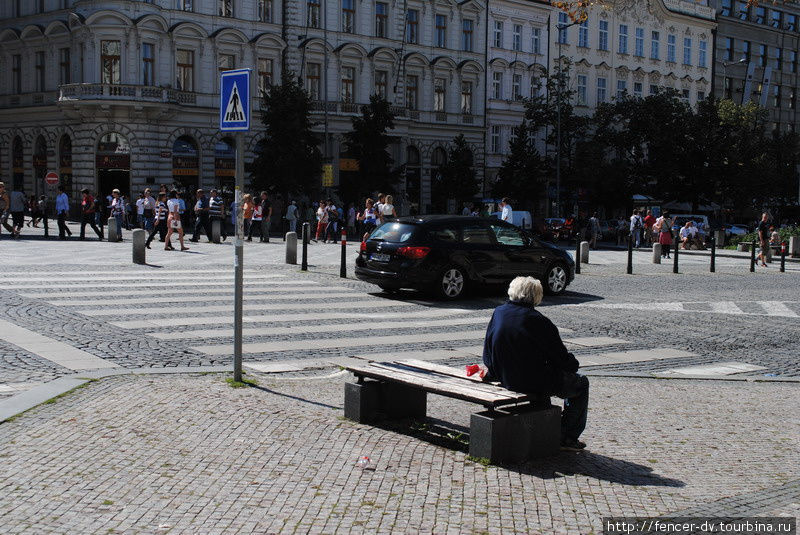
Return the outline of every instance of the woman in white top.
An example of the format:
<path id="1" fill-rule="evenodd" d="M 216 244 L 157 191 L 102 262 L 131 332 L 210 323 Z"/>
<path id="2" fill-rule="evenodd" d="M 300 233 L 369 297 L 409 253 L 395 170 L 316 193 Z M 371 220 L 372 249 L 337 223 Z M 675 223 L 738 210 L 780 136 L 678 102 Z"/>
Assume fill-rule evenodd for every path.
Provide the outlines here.
<path id="1" fill-rule="evenodd" d="M 314 241 L 317 241 L 321 234 L 324 239 L 328 221 L 328 216 L 327 205 L 324 200 L 320 200 L 316 213 L 318 222 Z"/>
<path id="2" fill-rule="evenodd" d="M 357 215 L 357 219 L 363 222 L 363 227 L 364 233 L 362 241 L 366 241 L 372 231 L 376 228 L 377 220 L 377 215 L 373 199 L 367 197 L 365 205 L 365 210 Z"/>
<path id="3" fill-rule="evenodd" d="M 380 213 L 379 213 L 381 221 L 382 222 L 396 218 L 397 216 L 395 209 L 393 205 L 393 195 L 387 195 L 385 199 L 385 203 L 380 207 Z"/>
<path id="4" fill-rule="evenodd" d="M 177 190 L 172 190 L 169 195 L 169 199 L 167 202 L 168 217 L 167 222 L 168 231 L 165 240 L 165 250 L 174 250 L 170 242 L 173 231 L 178 231 L 178 237 L 181 247 L 181 252 L 190 249 L 184 245 L 184 233 L 181 222 L 180 207 L 180 202 L 177 197 Z"/>

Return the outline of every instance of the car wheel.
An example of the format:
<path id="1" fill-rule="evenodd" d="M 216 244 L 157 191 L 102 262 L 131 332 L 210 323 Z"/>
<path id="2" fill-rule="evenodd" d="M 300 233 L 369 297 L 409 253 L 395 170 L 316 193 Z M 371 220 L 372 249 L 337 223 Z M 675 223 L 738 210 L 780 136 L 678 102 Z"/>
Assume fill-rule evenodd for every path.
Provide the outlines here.
<path id="1" fill-rule="evenodd" d="M 546 273 L 544 283 L 544 290 L 549 295 L 559 295 L 563 293 L 567 287 L 568 279 L 567 271 L 563 264 L 557 263 L 551 266 Z"/>
<path id="2" fill-rule="evenodd" d="M 453 300 L 461 297 L 464 293 L 467 283 L 467 279 L 464 271 L 460 268 L 451 265 L 442 272 L 438 280 L 437 292 L 441 298 Z"/>

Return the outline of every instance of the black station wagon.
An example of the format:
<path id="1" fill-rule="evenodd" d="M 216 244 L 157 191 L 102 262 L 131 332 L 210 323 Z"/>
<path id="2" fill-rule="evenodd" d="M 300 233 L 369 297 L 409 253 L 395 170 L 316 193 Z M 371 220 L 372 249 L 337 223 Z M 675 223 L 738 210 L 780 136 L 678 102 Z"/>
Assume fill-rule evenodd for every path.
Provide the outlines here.
<path id="1" fill-rule="evenodd" d="M 551 295 L 560 295 L 574 278 L 574 261 L 568 253 L 512 225 L 498 220 L 459 216 L 412 216 L 385 223 L 373 231 L 366 241 L 362 242 L 354 273 L 361 280 L 375 284 L 385 290 L 408 288 L 434 291 L 445 299 L 455 299 L 462 296 L 469 285 L 485 285 L 506 283 L 518 276 L 533 276 L 541 281 L 546 292 Z"/>

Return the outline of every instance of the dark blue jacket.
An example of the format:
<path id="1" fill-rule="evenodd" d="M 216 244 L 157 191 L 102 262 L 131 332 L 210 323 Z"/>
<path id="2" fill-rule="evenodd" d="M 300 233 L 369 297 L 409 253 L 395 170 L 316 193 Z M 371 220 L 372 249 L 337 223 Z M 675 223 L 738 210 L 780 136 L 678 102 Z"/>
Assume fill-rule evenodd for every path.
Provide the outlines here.
<path id="1" fill-rule="evenodd" d="M 552 322 L 528 304 L 510 301 L 495 309 L 487 329 L 484 345 L 483 360 L 492 376 L 501 382 L 502 386 L 511 390 L 526 393 L 556 394 L 561 388 L 563 372 L 576 372 L 579 366 L 577 359 L 568 352 L 561 339 L 558 330 Z"/>

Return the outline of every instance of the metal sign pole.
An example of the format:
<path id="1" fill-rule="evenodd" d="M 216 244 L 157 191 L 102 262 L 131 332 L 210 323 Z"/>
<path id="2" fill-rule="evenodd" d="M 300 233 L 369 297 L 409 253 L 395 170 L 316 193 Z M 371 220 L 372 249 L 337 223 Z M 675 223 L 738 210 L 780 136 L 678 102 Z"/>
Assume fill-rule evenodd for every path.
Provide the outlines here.
<path id="1" fill-rule="evenodd" d="M 242 192 L 244 185 L 244 164 L 243 160 L 244 152 L 244 136 L 242 132 L 236 132 L 236 178 L 235 189 L 236 223 L 236 234 L 234 242 L 235 254 L 235 279 L 234 320 L 234 381 L 242 382 L 242 334 L 243 312 L 243 223 Z"/>

